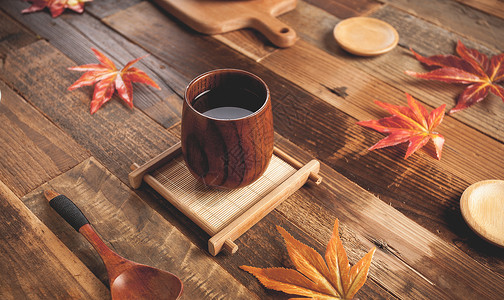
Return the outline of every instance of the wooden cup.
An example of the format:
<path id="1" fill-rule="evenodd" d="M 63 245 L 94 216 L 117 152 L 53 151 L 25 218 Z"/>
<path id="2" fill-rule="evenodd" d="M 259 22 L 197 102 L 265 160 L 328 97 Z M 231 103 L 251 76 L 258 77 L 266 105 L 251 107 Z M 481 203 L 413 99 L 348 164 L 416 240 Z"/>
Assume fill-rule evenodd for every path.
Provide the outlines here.
<path id="1" fill-rule="evenodd" d="M 273 153 L 274 136 L 273 121 L 269 89 L 263 80 L 251 73 L 245 71 L 233 69 L 221 69 L 207 72 L 193 79 L 186 88 L 183 107 L 181 143 L 183 155 L 187 166 L 191 173 L 200 181 L 208 186 L 227 189 L 243 187 L 257 180 L 266 170 Z M 249 110 L 251 114 L 241 117 L 228 119 L 224 117 L 212 117 L 204 114 L 210 110 L 223 107 L 239 107 Z M 206 98 L 202 96 L 206 93 L 228 89 L 239 92 L 233 93 L 224 93 L 225 97 L 215 96 Z M 239 96 L 244 93 L 252 97 Z"/>

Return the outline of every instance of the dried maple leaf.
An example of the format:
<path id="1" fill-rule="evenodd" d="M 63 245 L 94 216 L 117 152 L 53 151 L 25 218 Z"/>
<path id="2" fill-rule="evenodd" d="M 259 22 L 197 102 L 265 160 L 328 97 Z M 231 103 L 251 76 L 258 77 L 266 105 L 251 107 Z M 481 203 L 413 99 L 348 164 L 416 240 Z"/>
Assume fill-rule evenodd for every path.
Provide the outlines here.
<path id="1" fill-rule="evenodd" d="M 409 141 L 409 145 L 405 157 L 405 159 L 422 147 L 432 138 L 436 151 L 437 159 L 440 159 L 443 145 L 445 140 L 443 136 L 433 130 L 442 122 L 444 116 L 445 104 L 442 105 L 434 110 L 429 114 L 423 106 L 406 93 L 409 107 L 392 105 L 375 100 L 376 104 L 390 112 L 393 116 L 377 120 L 361 121 L 356 124 L 371 128 L 383 133 L 388 133 L 389 135 L 368 149 L 373 150 L 395 145 Z"/>
<path id="2" fill-rule="evenodd" d="M 30 7 L 23 10 L 22 9 L 22 13 L 27 13 L 36 12 L 42 10 L 46 7 L 48 7 L 50 11 L 53 18 L 57 17 L 62 14 L 65 9 L 68 8 L 81 14 L 84 10 L 84 3 L 93 1 L 91 0 L 25 0 L 33 3 Z"/>
<path id="3" fill-rule="evenodd" d="M 276 227 L 283 237 L 285 241 L 289 256 L 297 270 L 282 268 L 267 268 L 263 269 L 249 266 L 241 266 L 242 269 L 254 275 L 265 287 L 286 293 L 309 297 L 312 299 L 353 299 L 358 290 L 363 286 L 366 280 L 371 261 L 376 248 L 374 247 L 356 264 L 350 269 L 349 262 L 338 233 L 338 219 L 336 219 L 333 230 L 332 236 L 328 244 L 325 256 L 326 263 L 321 255 L 313 249 L 292 237 L 286 230 L 279 226 Z M 307 299 L 305 298 L 294 298 L 297 299 Z"/>
<path id="4" fill-rule="evenodd" d="M 96 83 L 91 104 L 91 114 L 95 113 L 103 104 L 110 100 L 115 90 L 117 89 L 119 97 L 125 101 L 131 107 L 133 107 L 133 93 L 132 82 L 137 82 L 147 84 L 159 89 L 161 88 L 146 74 L 142 71 L 131 66 L 136 62 L 145 57 L 141 57 L 128 62 L 124 68 L 120 70 L 116 68 L 113 62 L 97 50 L 92 48 L 93 51 L 101 64 L 90 64 L 67 68 L 70 70 L 86 72 L 73 84 L 67 89 L 71 91 L 78 88 Z"/>
<path id="5" fill-rule="evenodd" d="M 429 66 L 441 67 L 427 73 L 419 73 L 406 70 L 406 74 L 425 79 L 436 80 L 452 83 L 470 84 L 459 96 L 455 107 L 448 112 L 453 113 L 464 109 L 483 100 L 490 92 L 498 96 L 504 101 L 504 88 L 499 83 L 504 83 L 504 53 L 494 56 L 490 59 L 485 55 L 474 49 L 468 49 L 458 40 L 456 51 L 460 57 L 449 55 L 437 55 L 429 57 L 423 57 L 411 49 L 410 49 L 419 61 Z"/>

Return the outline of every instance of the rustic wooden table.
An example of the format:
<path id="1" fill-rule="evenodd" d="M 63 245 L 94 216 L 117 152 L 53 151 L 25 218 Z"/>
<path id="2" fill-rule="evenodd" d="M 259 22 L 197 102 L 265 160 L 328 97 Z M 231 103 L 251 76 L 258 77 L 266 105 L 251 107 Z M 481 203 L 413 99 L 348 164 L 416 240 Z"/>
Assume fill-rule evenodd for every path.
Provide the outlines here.
<path id="1" fill-rule="evenodd" d="M 255 278 L 239 268 L 242 264 L 260 267 L 293 267 L 275 225 L 280 225 L 303 242 L 324 254 L 336 217 L 340 220 L 340 234 L 352 265 L 372 247 L 377 247 L 366 284 L 356 296 L 361 299 L 504 299 L 504 250 L 479 238 L 463 220 L 459 206 L 460 195 L 469 185 L 484 179 L 504 179 L 504 151 L 503 102 L 494 95 L 467 110 L 447 116 L 438 129 L 447 138 L 441 161 L 432 157 L 432 143 L 405 160 L 405 145 L 370 152 L 366 150 L 384 135 L 357 125 L 356 121 L 382 118 L 388 115 L 373 103 L 375 99 L 404 106 L 407 91 L 431 110 L 445 102 L 450 109 L 464 86 L 417 79 L 404 74 L 405 70 L 425 71 L 409 51 L 409 47 L 424 55 L 453 54 L 457 40 L 488 55 L 500 54 L 504 48 L 504 2 L 485 0 L 377 0 L 302 0 L 295 10 L 279 17 L 298 32 L 300 39 L 290 48 L 280 50 L 250 29 L 210 37 L 195 32 L 148 0 L 95 0 L 86 4 L 83 15 L 68 10 L 57 18 L 51 18 L 48 10 L 30 14 L 20 14 L 29 4 L 19 0 L 0 1 L 0 195 L 0 299 L 105 299 L 109 297 L 106 269 L 92 247 L 49 207 L 41 192 L 50 187 L 72 198 L 111 247 L 127 258 L 170 271 L 183 278 L 185 299 L 287 299 L 288 295 L 263 288 Z M 304 163 L 314 157 L 321 162 L 322 185 L 306 184 L 236 241 L 240 249 L 233 255 L 224 252 L 214 257 L 207 252 L 208 236 L 146 184 L 134 191 L 127 182 L 132 162 L 144 163 L 179 141 L 182 97 L 185 86 L 195 76 L 208 70 L 225 67 L 244 69 L 261 76 L 272 91 L 276 144 Z M 159 91 L 138 83 L 134 87 L 135 109 L 124 106 L 117 96 L 92 116 L 88 109 L 93 87 L 68 92 L 67 88 L 81 75 L 67 67 L 97 62 L 90 48 L 97 48 L 120 65 L 148 53 L 152 54 L 135 65 L 149 74 L 163 88 Z M 356 57 L 341 50 L 332 37 L 332 29 L 341 20 L 354 16 L 371 16 L 388 22 L 398 30 L 401 41 L 390 53 L 370 58 Z"/>

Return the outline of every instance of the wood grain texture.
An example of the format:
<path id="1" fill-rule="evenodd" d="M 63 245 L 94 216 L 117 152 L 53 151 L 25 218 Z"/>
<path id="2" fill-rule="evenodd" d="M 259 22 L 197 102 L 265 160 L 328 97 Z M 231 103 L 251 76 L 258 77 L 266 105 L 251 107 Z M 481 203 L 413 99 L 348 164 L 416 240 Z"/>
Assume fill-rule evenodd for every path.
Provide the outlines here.
<path id="1" fill-rule="evenodd" d="M 124 184 L 109 172 L 95 158 L 90 158 L 71 170 L 47 183 L 23 198 L 23 200 L 46 225 L 82 260 L 93 270 L 103 270 L 95 266 L 102 263 L 96 256 L 91 246 L 48 206 L 44 207 L 40 202 L 47 202 L 43 196 L 43 190 L 52 189 L 70 198 L 82 211 L 99 234 L 113 250 L 120 255 L 134 261 L 172 272 L 181 278 L 184 284 L 183 299 L 216 299 L 225 298 L 230 295 L 236 299 L 252 299 L 257 298 L 213 261 L 205 251 L 198 248 L 175 227 L 144 202 Z M 103 274 L 95 274 L 102 279 L 107 277 Z"/>
<path id="2" fill-rule="evenodd" d="M 337 17 L 343 19 L 352 17 L 363 16 L 368 14 L 382 5 L 379 1 L 373 0 L 320 0 L 305 0 L 300 2 L 304 2 L 309 3 L 320 8 Z"/>
<path id="3" fill-rule="evenodd" d="M 501 298 L 504 292 L 503 278 L 499 275 L 486 272 L 484 267 L 454 246 L 421 227 L 383 201 L 377 198 L 330 168 L 322 164 L 320 172 L 325 181 L 317 188 L 301 189 L 276 209 L 289 220 L 312 234 L 315 239 L 328 239 L 331 233 L 331 222 L 336 216 L 343 225 L 342 234 L 345 247 L 353 250 L 348 257 L 362 257 L 365 252 L 374 245 L 378 247 L 369 275 L 382 285 L 395 296 L 406 299 L 425 298 L 431 299 L 453 297 L 457 298 L 472 297 L 484 299 Z M 284 149 L 294 154 L 296 159 L 303 161 L 309 158 L 303 151 L 298 151 L 296 146 L 285 140 L 279 142 Z M 503 287 L 488 289 L 480 286 L 492 282 L 492 287 Z M 482 279 L 481 283 L 474 283 L 475 278 Z M 486 278 L 481 278 L 482 274 L 490 275 Z M 473 272 L 474 276 L 466 276 Z"/>
<path id="4" fill-rule="evenodd" d="M 170 135 L 158 124 L 138 110 L 127 108 L 115 97 L 97 113 L 92 115 L 87 111 L 91 95 L 87 92 L 81 90 L 70 92 L 65 91 L 77 77 L 69 71 L 64 71 L 67 67 L 77 65 L 44 41 L 39 41 L 8 55 L 5 65 L 0 76 L 7 80 L 29 101 L 36 106 L 74 139 L 99 159 L 124 182 L 127 182 L 127 176 L 131 162 L 143 162 L 159 153 L 176 142 L 176 138 Z M 34 80 L 34 73 L 45 77 L 44 81 Z M 37 60 L 33 60 L 34 55 L 41 58 Z"/>
<path id="5" fill-rule="evenodd" d="M 384 84 L 378 79 L 348 65 L 343 61 L 324 52 L 313 48 L 310 44 L 299 41 L 295 46 L 269 56 L 262 63 L 277 74 L 294 82 L 339 109 L 359 120 L 377 119 L 386 116 L 371 102 L 375 99 L 398 105 L 405 105 L 405 97 L 402 91 Z M 447 116 L 438 130 L 450 141 L 450 146 L 445 148 L 443 159 L 435 164 L 443 167 L 448 172 L 459 172 L 457 166 L 460 155 L 467 156 L 473 156 L 475 151 L 480 153 L 481 161 L 475 158 L 463 163 L 472 165 L 469 172 L 456 174 L 470 182 L 480 177 L 498 177 L 503 171 L 499 165 L 500 153 L 504 153 L 504 146 L 498 142 Z M 325 87 L 337 87 L 342 86 L 347 87 L 348 95 L 344 98 L 336 95 Z M 489 160 L 493 160 L 496 167 L 493 171 L 489 168 L 482 170 L 478 167 Z M 369 96 L 368 89 L 373 86 L 373 95 Z M 480 148 L 481 143 L 485 143 L 485 148 Z M 310 56 L 303 55 L 310 52 Z M 299 58 L 293 61 L 292 57 Z M 460 135 L 461 129 L 464 135 Z M 321 68 L 325 72 L 320 72 Z"/>
<path id="6" fill-rule="evenodd" d="M 94 1 L 85 3 L 85 11 L 91 13 L 91 14 L 100 18 L 110 15 L 116 12 L 127 8 L 141 2 L 143 0 L 110 0 L 106 1 Z"/>
<path id="7" fill-rule="evenodd" d="M 105 31 L 95 43 L 108 50 L 108 45 L 122 45 L 126 38 L 157 58 L 155 62 L 166 67 L 160 75 L 178 96 L 188 80 L 205 71 L 219 67 L 236 67 L 252 71 L 262 78 L 271 86 L 276 130 L 302 148 L 290 147 L 298 158 L 316 156 L 325 162 L 322 169 L 331 180 L 318 187 L 306 186 L 250 230 L 238 242 L 241 249 L 235 256 L 218 256 L 210 266 L 219 266 L 262 299 L 288 297 L 283 294 L 264 289 L 253 277 L 237 268 L 240 264 L 259 266 L 292 266 L 286 255 L 281 239 L 275 236 L 274 225 L 280 224 L 297 237 L 323 252 L 336 217 L 342 220 L 341 232 L 352 263 L 373 245 L 380 248 L 368 281 L 358 298 L 502 298 L 503 254 L 476 238 L 462 220 L 457 205 L 461 191 L 474 179 L 491 175 L 500 170 L 494 164 L 501 165 L 497 158 L 502 152 L 497 138 L 488 148 L 490 163 L 484 160 L 489 135 L 498 132 L 499 119 L 487 128 L 474 120 L 460 122 L 460 118 L 449 118 L 443 124 L 454 140 L 458 126 L 465 123 L 459 130 L 469 133 L 453 147 L 447 142 L 445 149 L 451 163 L 460 152 L 457 167 L 433 160 L 428 147 L 406 161 L 402 160 L 405 148 L 396 147 L 368 153 L 365 149 L 383 136 L 355 125 L 360 108 L 363 116 L 381 117 L 387 115 L 363 101 L 375 98 L 374 90 L 383 101 L 405 102 L 403 93 L 418 84 L 417 79 L 405 88 L 401 75 L 405 65 L 419 66 L 406 48 L 375 59 L 365 60 L 347 55 L 339 51 L 326 28 L 332 29 L 337 18 L 313 6 L 310 14 L 293 12 L 296 26 L 302 27 L 308 37 L 310 29 L 317 34 L 305 39 L 304 51 L 292 51 L 288 56 L 281 51 L 247 54 L 244 49 L 260 49 L 257 44 L 241 45 L 246 40 L 218 39 L 196 34 L 181 23 L 145 2 L 113 15 L 103 20 L 112 30 L 88 14 L 80 15 L 69 13 L 55 20 L 46 17 L 46 12 L 19 17 L 19 10 L 0 4 L 3 10 L 35 30 L 40 26 L 54 27 L 53 43 L 75 62 L 83 52 L 76 45 L 87 45 L 86 39 L 95 41 L 93 36 L 73 35 L 79 21 L 84 21 L 82 32 Z M 106 132 L 118 129 L 101 119 L 83 122 L 86 127 L 95 127 L 78 140 L 98 156 L 105 166 L 125 181 L 121 174 L 136 157 L 151 157 L 168 147 L 162 139 L 165 133 L 162 118 L 145 121 L 143 114 L 128 119 L 112 102 L 107 106 L 112 124 L 137 119 L 133 124 L 154 124 L 153 132 L 142 128 L 130 130 L 141 136 L 140 151 L 152 148 L 148 154 L 128 153 L 138 145 L 125 146 L 122 140 L 85 142 L 100 136 L 98 128 L 105 127 Z M 423 15 L 411 16 L 389 4 L 374 13 L 391 12 L 389 20 L 404 21 L 411 38 L 404 46 L 419 45 L 425 49 L 422 54 L 448 53 L 438 49 L 451 47 L 446 41 L 461 36 L 421 19 Z M 144 196 L 148 191 L 140 189 L 141 196 L 201 249 L 206 249 L 207 236 L 156 195 Z M 69 122 L 65 112 L 72 111 L 71 116 L 86 119 L 74 111 L 85 112 L 90 96 L 80 99 L 86 104 L 72 109 L 53 109 L 44 104 L 63 97 L 61 93 L 44 94 L 48 88 L 35 85 L 42 90 L 43 101 L 31 102 L 57 124 L 79 124 Z M 436 93 L 431 93 L 430 84 L 419 88 L 414 95 L 432 108 L 445 98 L 436 99 L 449 84 L 436 85 Z M 314 62 L 326 76 L 307 80 L 292 72 L 304 73 L 303 68 L 291 68 L 299 58 L 307 64 Z M 24 97 L 29 91 L 28 82 L 40 77 L 41 71 L 27 74 L 17 70 L 14 77 Z M 282 57 L 290 62 L 273 70 L 255 61 L 267 61 Z M 478 141 L 482 143 L 470 142 L 477 153 L 461 148 L 460 144 L 474 137 Z M 345 68 L 357 72 L 350 85 L 346 87 Z M 174 118 L 173 125 L 164 125 L 171 134 L 180 134 Z M 84 127 L 60 126 L 74 135 Z M 129 209 L 128 219 L 144 219 L 137 212 Z M 425 36 L 413 34 L 415 28 L 423 30 Z M 120 146 L 101 149 L 101 143 Z M 484 168 L 473 163 L 466 163 L 474 157 Z M 289 73 L 290 79 L 281 78 L 282 71 Z M 477 37 L 466 36 L 468 40 L 479 41 Z M 105 213 L 113 214 L 119 210 L 109 209 Z M 491 52 L 502 51 L 487 45 Z M 334 103 L 341 104 L 344 109 L 335 108 Z M 19 62 L 16 68 L 28 68 Z M 32 92 L 28 100 L 39 96 Z M 466 279 L 460 274 L 474 274 Z M 366 75 L 359 86 L 361 73 Z M 468 125 L 478 129 L 466 131 Z M 307 72 L 304 77 L 313 76 L 313 72 Z M 76 184 L 72 187 L 78 189 L 84 185 Z M 144 247 L 140 241 L 134 248 Z M 118 131 L 124 141 L 124 131 Z M 43 18 L 36 22 L 27 19 Z M 489 283 L 493 289 L 484 289 Z M 30 57 L 39 52 L 31 51 Z M 105 134 L 105 140 L 113 135 Z"/>
<path id="8" fill-rule="evenodd" d="M 0 266 L 3 270 L 0 274 L 0 298 L 7 299 L 110 299 L 109 291 L 63 243 L 40 221 L 6 185 L 0 181 L 0 232 L 1 243 L 0 244 Z"/>
<path id="9" fill-rule="evenodd" d="M 466 251 L 470 249 L 471 255 L 499 273 L 504 271 L 498 250 L 480 243 L 463 222 L 458 209 L 458 200 L 463 190 L 472 182 L 500 175 L 499 153 L 503 151 L 500 144 L 450 118 L 444 121 L 439 131 L 448 130 L 452 136 L 444 150 L 452 157 L 438 162 L 429 155 L 429 147 L 417 153 L 413 159 L 403 160 L 405 147 L 396 147 L 368 153 L 366 149 L 384 136 L 355 125 L 356 119 L 330 105 L 327 99 L 347 107 L 355 104 L 328 91 L 328 87 L 345 87 L 350 83 L 356 87 L 360 86 L 384 92 L 382 101 L 404 104 L 405 98 L 403 93 L 356 69 L 347 73 L 346 64 L 352 57 L 345 57 L 345 62 L 334 63 L 334 57 L 301 41 L 302 44 L 320 54 L 320 58 L 304 51 L 296 52 L 292 49 L 278 51 L 273 55 L 283 55 L 285 64 L 279 64 L 278 68 L 291 77 L 303 78 L 300 74 L 311 74 L 309 70 L 330 70 L 319 76 L 315 75 L 305 76 L 312 83 L 309 87 L 301 80 L 296 82 L 314 94 L 307 93 L 270 72 L 239 57 L 231 60 L 232 52 L 214 43 L 209 38 L 183 34 L 184 28 L 151 8 L 146 2 L 133 8 L 112 16 L 105 20 L 119 31 L 143 45 L 162 59 L 177 62 L 176 68 L 182 70 L 189 69 L 195 71 L 215 68 L 220 65 L 230 65 L 252 71 L 268 82 L 275 82 L 271 89 L 272 93 L 275 130 L 291 140 L 316 157 L 321 158 L 338 171 L 372 192 L 380 195 L 385 203 L 389 203 L 433 232 Z M 122 20 L 129 20 L 147 27 L 146 15 L 169 32 L 169 41 L 187 45 L 183 54 L 172 50 L 168 53 L 162 51 L 166 44 L 160 43 L 154 32 L 147 30 L 148 35 L 137 35 L 135 30 Z M 363 99 L 359 107 L 363 118 L 383 118 L 386 114 L 370 104 L 378 95 L 368 95 L 364 90 L 357 98 L 353 94 L 352 99 Z M 492 170 L 478 166 L 486 162 L 486 156 L 493 160 Z M 198 51 L 199 47 L 217 49 L 212 56 Z M 380 169 L 380 176 L 376 176 L 367 171 L 370 166 Z M 297 69 L 290 69 L 290 65 L 297 65 L 297 60 L 308 59 L 303 66 L 299 64 Z M 482 160 L 470 168 L 465 167 L 473 158 Z M 459 160 L 459 151 L 465 153 L 471 160 Z M 458 135 L 459 126 L 463 126 L 468 135 Z M 451 165 L 454 160 L 456 165 L 463 165 L 464 172 Z M 481 140 L 492 146 L 488 148 L 480 147 Z M 473 148 L 467 148 L 465 142 L 473 143 Z M 321 85 L 320 82 L 336 80 L 329 84 Z M 448 146 L 454 140 L 458 147 Z M 327 55 L 327 60 L 323 62 L 318 61 Z M 338 71 L 331 70 L 333 62 Z M 365 78 L 370 82 L 362 82 L 361 75 Z M 391 90 L 396 93 L 394 97 L 390 96 Z M 310 129 L 306 131 L 306 124 L 310 124 Z M 478 136 L 477 140 L 470 141 L 474 136 Z M 402 190 L 401 185 L 409 186 Z M 476 156 L 473 151 L 480 153 Z"/>
<path id="10" fill-rule="evenodd" d="M 47 119 L 0 80 L 0 89 L 2 93 L 2 99 L 0 103 L 0 178 L 17 196 L 21 196 L 50 179 L 70 169 L 90 155 L 70 137 Z"/>
<path id="11" fill-rule="evenodd" d="M 504 20 L 504 4 L 502 1 L 496 0 L 456 0 L 456 1 L 468 6 L 469 6 L 500 18 Z"/>
<path id="12" fill-rule="evenodd" d="M 294 224 L 284 218 L 281 213 L 274 210 L 242 235 L 236 242 L 240 250 L 233 255 L 221 254 L 216 258 L 216 262 L 223 267 L 235 278 L 244 284 L 261 299 L 290 299 L 286 294 L 266 289 L 252 276 L 236 266 L 245 265 L 260 267 L 281 267 L 294 268 L 291 262 L 282 239 L 275 226 L 280 225 L 293 234 L 297 233 L 296 238 L 316 249 L 320 253 L 324 253 L 328 240 L 319 241 L 312 238 Z M 181 230 L 197 246 L 202 249 L 206 249 L 208 241 L 208 234 L 201 229 L 195 228 L 191 221 L 147 185 L 136 191 L 142 199 Z M 358 293 L 359 299 L 391 299 L 395 298 L 370 278 Z"/>
<path id="13" fill-rule="evenodd" d="M 408 49 L 412 48 L 423 55 L 450 54 L 455 54 L 455 46 L 458 39 L 469 47 L 491 56 L 500 53 L 497 50 L 482 46 L 471 40 L 413 16 L 391 6 L 385 6 L 373 12 L 370 16 L 387 22 L 399 31 L 400 41 L 400 46 L 392 53 L 373 58 L 362 58 L 351 55 L 342 50 L 335 41 L 332 32 L 334 27 L 340 20 L 323 10 L 307 3 L 300 1 L 296 10 L 284 15 L 279 18 L 294 28 L 302 39 L 351 65 L 390 85 L 414 95 L 422 95 L 422 101 L 434 107 L 447 104 L 448 108 L 455 107 L 457 97 L 465 87 L 461 85 L 416 79 L 404 74 L 405 69 L 420 72 L 427 71 L 414 57 Z M 501 121 L 502 99 L 490 93 L 483 102 L 473 106 L 469 109 L 451 116 L 499 140 L 504 141 L 504 128 Z M 252 52 L 247 49 L 260 49 L 257 39 L 246 39 L 241 34 L 219 36 L 218 40 L 259 62 L 274 53 L 270 51 Z M 298 53 L 302 59 L 310 57 L 311 53 Z M 297 74 L 303 78 L 303 72 Z"/>
<path id="14" fill-rule="evenodd" d="M 121 68 L 128 62 L 136 58 L 148 55 L 146 51 L 106 27 L 102 26 L 102 23 L 88 14 L 66 14 L 62 17 L 53 19 L 50 14 L 38 13 L 22 15 L 18 13 L 26 4 L 19 1 L 14 2 L 1 2 L 0 6 L 38 35 L 50 41 L 51 45 L 55 47 L 74 61 L 70 64 L 65 66 L 65 69 L 72 66 L 96 63 L 97 59 L 91 50 L 92 47 L 103 53 L 115 63 L 117 68 Z M 179 76 L 173 76 L 170 67 L 160 62 L 154 56 L 148 56 L 137 62 L 134 66 L 147 73 L 162 89 L 158 90 L 146 85 L 138 84 L 133 84 L 134 94 L 133 101 L 135 106 L 146 113 L 153 119 L 168 129 L 179 121 L 182 107 L 181 94 L 177 94 L 169 85 L 175 86 L 171 81 Z M 93 87 L 79 89 L 87 92 L 91 98 Z M 73 77 L 76 81 L 82 73 L 70 72 L 69 74 L 73 73 Z"/>
<path id="15" fill-rule="evenodd" d="M 487 46 L 496 50 L 500 50 L 504 49 L 504 30 L 498 30 L 504 28 L 504 20 L 472 8 L 452 0 L 427 0 L 423 1 L 407 0 L 384 0 L 388 5 L 396 7 L 406 11 L 412 15 L 421 17 L 438 26 L 459 34 L 463 36 L 469 37 Z"/>
<path id="16" fill-rule="evenodd" d="M 198 77 L 188 85 L 185 96 L 182 118 L 182 130 L 181 145 L 184 159 L 191 173 L 202 183 L 209 186 L 230 189 L 243 187 L 257 180 L 265 171 L 272 157 L 274 139 L 273 118 L 270 91 L 264 81 L 252 73 L 241 70 L 229 69 L 221 69 L 206 73 Z M 221 107 L 242 107 L 248 111 L 249 115 L 233 120 L 226 120 L 207 117 L 203 114 L 211 109 Z"/>
<path id="17" fill-rule="evenodd" d="M 24 28 L 19 24 L 14 21 L 11 17 L 4 13 L 5 12 L 0 11 L 0 58 L 3 59 L 8 51 L 23 47 L 37 40 L 36 36 Z"/>
<path id="18" fill-rule="evenodd" d="M 404 74 L 404 70 L 413 70 L 419 72 L 427 71 L 414 57 L 408 49 L 412 48 L 423 55 L 450 54 L 455 54 L 455 46 L 458 39 L 471 48 L 475 48 L 490 56 L 500 53 L 488 48 L 483 47 L 472 41 L 414 17 L 395 8 L 387 6 L 374 12 L 371 16 L 387 22 L 398 30 L 400 38 L 399 45 L 392 53 L 373 58 L 362 58 L 351 55 L 342 50 L 337 44 L 332 35 L 332 30 L 339 20 L 319 9 L 301 2 L 295 13 L 285 15 L 282 20 L 294 27 L 302 39 L 332 55 L 361 70 L 398 89 L 414 95 L 422 95 L 422 101 L 434 107 L 447 104 L 448 108 L 454 107 L 458 96 L 463 90 L 465 86 L 433 81 L 415 79 Z M 501 121 L 502 100 L 491 93 L 484 101 L 468 110 L 453 114 L 452 117 L 502 141 L 504 137 L 504 128 Z M 317 19 L 325 20 L 314 25 L 310 25 Z"/>
<path id="19" fill-rule="evenodd" d="M 219 40 L 233 48 L 258 62 L 270 54 L 278 50 L 278 48 L 272 45 L 266 38 L 252 30 L 248 29 L 244 29 L 242 30 L 234 31 L 222 34 L 214 35 L 213 38 Z"/>
<path id="20" fill-rule="evenodd" d="M 295 43 L 297 36 L 295 32 L 285 24 L 279 21 L 276 17 L 291 10 L 295 9 L 297 0 L 269 0 L 243 1 L 228 2 L 214 1 L 202 1 L 188 0 L 184 1 L 168 0 L 156 0 L 157 3 L 172 15 L 176 17 L 187 25 L 201 33 L 208 34 L 219 34 L 244 28 L 252 28 L 260 32 L 274 44 L 279 47 L 290 47 Z"/>

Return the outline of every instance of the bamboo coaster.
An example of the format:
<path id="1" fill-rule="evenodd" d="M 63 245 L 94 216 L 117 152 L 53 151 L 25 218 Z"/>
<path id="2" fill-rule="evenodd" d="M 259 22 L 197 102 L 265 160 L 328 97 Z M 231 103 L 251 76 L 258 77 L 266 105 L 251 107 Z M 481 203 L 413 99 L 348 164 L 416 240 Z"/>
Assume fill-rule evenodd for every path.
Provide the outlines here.
<path id="1" fill-rule="evenodd" d="M 336 40 L 344 50 L 356 55 L 363 56 L 372 56 L 382 54 L 392 50 L 398 43 L 399 37 L 398 33 L 390 24 L 378 19 L 366 17 L 354 17 L 343 20 L 335 26 L 333 33 Z"/>
<path id="2" fill-rule="evenodd" d="M 470 227 L 479 235 L 488 241 L 499 246 L 504 247 L 504 180 L 484 180 L 476 183 L 468 187 L 462 195 L 460 204 L 463 217 Z"/>
<path id="3" fill-rule="evenodd" d="M 304 166 L 279 149 L 275 148 L 274 153 L 267 170 L 257 181 L 245 187 L 231 190 L 218 190 L 205 186 L 195 179 L 186 167 L 182 156 L 180 142 L 140 167 L 134 163 L 132 167 L 133 171 L 129 174 L 130 183 L 133 188 L 138 188 L 143 180 L 211 236 L 209 243 L 209 252 L 213 255 L 217 255 L 223 247 L 233 254 L 237 251 L 237 246 L 234 241 L 284 200 L 305 184 L 308 179 L 312 179 L 318 185 L 322 179 L 318 175 L 320 164 L 314 159 Z"/>

